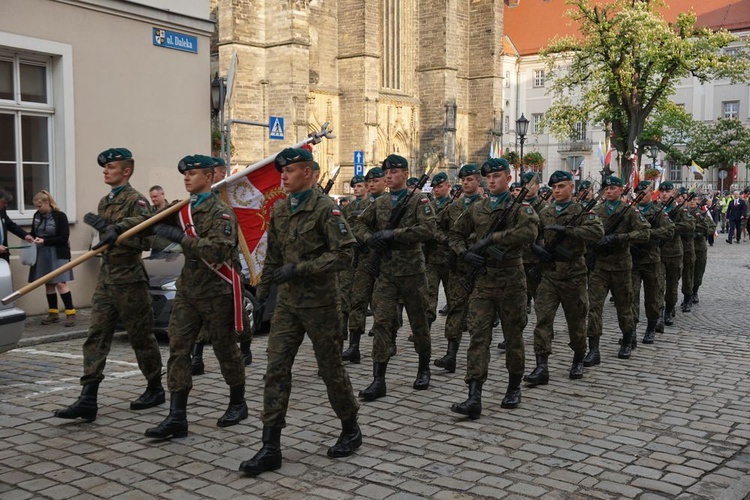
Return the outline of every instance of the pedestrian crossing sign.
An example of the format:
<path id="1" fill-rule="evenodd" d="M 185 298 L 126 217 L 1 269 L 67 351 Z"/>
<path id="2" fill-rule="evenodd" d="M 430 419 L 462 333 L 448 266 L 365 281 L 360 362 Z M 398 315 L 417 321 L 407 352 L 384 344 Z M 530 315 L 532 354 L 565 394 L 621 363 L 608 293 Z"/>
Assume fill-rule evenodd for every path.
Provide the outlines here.
<path id="1" fill-rule="evenodd" d="M 269 121 L 269 138 L 283 140 L 284 138 L 284 118 L 276 116 L 270 116 Z"/>

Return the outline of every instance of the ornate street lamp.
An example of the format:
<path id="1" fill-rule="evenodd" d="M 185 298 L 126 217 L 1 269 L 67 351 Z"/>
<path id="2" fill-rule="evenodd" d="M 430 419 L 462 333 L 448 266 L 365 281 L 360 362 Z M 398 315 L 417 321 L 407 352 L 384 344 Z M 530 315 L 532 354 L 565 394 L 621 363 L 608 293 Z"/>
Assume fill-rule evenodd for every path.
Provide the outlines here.
<path id="1" fill-rule="evenodd" d="M 529 120 L 525 118 L 524 114 L 522 113 L 521 117 L 516 120 L 516 131 L 520 144 L 520 175 L 522 176 L 524 173 L 524 160 L 523 147 L 526 137 L 528 130 Z"/>
<path id="2" fill-rule="evenodd" d="M 218 127 L 220 134 L 220 156 L 226 159 L 225 150 L 225 139 L 224 104 L 226 93 L 226 81 L 217 74 L 213 79 L 211 83 L 211 97 L 212 117 L 217 118 L 218 116 Z"/>

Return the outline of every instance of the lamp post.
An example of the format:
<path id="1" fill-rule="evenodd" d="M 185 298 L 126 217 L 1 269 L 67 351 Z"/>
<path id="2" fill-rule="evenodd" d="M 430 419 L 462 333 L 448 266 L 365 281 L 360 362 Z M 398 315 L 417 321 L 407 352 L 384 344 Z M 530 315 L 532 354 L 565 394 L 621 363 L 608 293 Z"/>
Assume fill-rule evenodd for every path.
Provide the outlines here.
<path id="1" fill-rule="evenodd" d="M 526 139 L 526 135 L 528 131 L 529 120 L 525 118 L 524 114 L 522 113 L 521 117 L 516 120 L 516 132 L 519 139 L 520 145 L 520 175 L 522 176 L 524 173 L 524 163 L 523 146 Z"/>
<path id="2" fill-rule="evenodd" d="M 652 168 L 656 170 L 656 160 L 658 156 L 659 152 L 659 148 L 655 145 L 651 145 L 650 147 L 649 145 L 649 150 L 650 154 L 649 155 L 652 159 Z"/>
<path id="3" fill-rule="evenodd" d="M 226 93 L 226 81 L 217 74 L 213 79 L 211 83 L 211 98 L 212 114 L 215 119 L 218 115 L 220 136 L 220 156 L 226 160 L 227 156 L 225 151 L 224 104 Z"/>

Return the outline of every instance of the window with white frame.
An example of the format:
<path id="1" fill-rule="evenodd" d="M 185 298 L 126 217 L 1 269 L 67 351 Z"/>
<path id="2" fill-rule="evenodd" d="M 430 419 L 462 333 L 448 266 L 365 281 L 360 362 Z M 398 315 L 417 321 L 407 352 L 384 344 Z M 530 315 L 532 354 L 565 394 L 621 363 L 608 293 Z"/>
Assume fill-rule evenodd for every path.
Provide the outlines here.
<path id="1" fill-rule="evenodd" d="M 576 141 L 582 141 L 586 139 L 586 123 L 582 121 L 575 122 L 573 133 L 571 140 Z"/>
<path id="2" fill-rule="evenodd" d="M 723 112 L 722 116 L 725 118 L 734 119 L 739 119 L 739 101 L 726 101 L 722 103 L 723 108 Z"/>
<path id="3" fill-rule="evenodd" d="M 545 73 L 543 69 L 541 70 L 534 70 L 534 74 L 533 85 L 535 87 L 544 87 L 545 81 Z"/>
<path id="4" fill-rule="evenodd" d="M 541 113 L 535 113 L 533 114 L 532 115 L 532 127 L 533 125 L 532 132 L 535 134 L 539 134 L 543 132 L 543 130 L 541 124 L 543 116 L 543 114 Z"/>
<path id="5" fill-rule="evenodd" d="M 672 161 L 667 162 L 668 168 L 668 180 L 675 182 L 682 182 L 682 166 Z"/>
<path id="6" fill-rule="evenodd" d="M 32 213 L 35 209 L 31 199 L 40 189 L 50 189 L 52 165 L 53 122 L 55 113 L 50 82 L 50 59 L 21 53 L 6 53 L 0 50 L 0 186 L 14 195 L 14 200 L 8 205 L 9 210 Z"/>

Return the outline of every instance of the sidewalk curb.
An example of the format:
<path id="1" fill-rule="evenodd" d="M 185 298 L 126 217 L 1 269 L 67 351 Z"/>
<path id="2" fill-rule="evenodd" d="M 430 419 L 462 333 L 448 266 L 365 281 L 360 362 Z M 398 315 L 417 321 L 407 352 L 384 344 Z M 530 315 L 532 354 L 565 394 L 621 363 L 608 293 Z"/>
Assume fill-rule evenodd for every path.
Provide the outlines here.
<path id="1" fill-rule="evenodd" d="M 69 332 L 61 333 L 29 338 L 22 338 L 19 342 L 17 347 L 27 347 L 50 343 L 66 341 L 86 337 L 89 329 L 84 330 L 78 330 Z"/>

